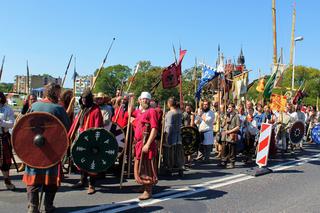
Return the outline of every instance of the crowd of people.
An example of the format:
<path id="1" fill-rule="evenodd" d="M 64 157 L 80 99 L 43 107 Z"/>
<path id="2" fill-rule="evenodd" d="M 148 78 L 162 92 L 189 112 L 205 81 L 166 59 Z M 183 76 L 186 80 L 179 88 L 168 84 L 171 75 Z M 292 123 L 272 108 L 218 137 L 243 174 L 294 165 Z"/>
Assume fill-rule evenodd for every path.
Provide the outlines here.
<path id="1" fill-rule="evenodd" d="M 199 108 L 195 109 L 190 103 L 185 103 L 184 109 L 180 109 L 180 104 L 175 97 L 170 97 L 166 102 L 166 111 L 161 106 L 158 100 L 154 100 L 149 92 L 142 92 L 137 99 L 138 105 L 135 105 L 133 94 L 122 94 L 119 89 L 114 97 L 110 97 L 102 93 L 93 94 L 89 88 L 84 90 L 79 100 L 80 112 L 75 115 L 73 106 L 76 101 L 71 90 L 67 90 L 61 93 L 61 89 L 59 85 L 50 82 L 45 88 L 44 98 L 38 101 L 36 95 L 30 95 L 26 98 L 20 115 L 28 113 L 41 111 L 50 113 L 58 118 L 64 125 L 68 132 L 68 136 L 71 143 L 83 132 L 91 128 L 102 128 L 107 126 L 111 123 L 115 123 L 123 129 L 127 127 L 128 123 L 132 124 L 134 133 L 132 144 L 134 158 L 132 162 L 135 181 L 143 186 L 143 193 L 138 197 L 141 201 L 152 197 L 152 188 L 158 181 L 158 165 L 160 165 L 164 175 L 171 175 L 175 173 L 182 177 L 186 168 L 192 169 L 193 162 L 206 163 L 211 163 L 214 156 L 219 161 L 218 166 L 222 168 L 235 168 L 237 160 L 241 159 L 245 164 L 253 165 L 259 133 L 262 123 L 269 123 L 273 125 L 271 138 L 269 155 L 273 157 L 278 153 L 282 154 L 297 149 L 303 149 L 303 143 L 312 143 L 310 136 L 310 131 L 315 124 L 319 122 L 319 114 L 314 107 L 310 106 L 288 104 L 284 112 L 275 111 L 270 109 L 269 105 L 254 104 L 250 101 L 236 105 L 231 102 L 212 102 L 208 100 L 202 100 L 199 104 Z M 37 212 L 39 204 L 39 190 L 42 185 L 45 192 L 44 205 L 46 213 L 54 211 L 53 202 L 56 193 L 61 183 L 61 176 L 58 164 L 46 169 L 40 169 L 22 165 L 19 171 L 24 171 L 23 180 L 27 187 L 28 201 L 28 212 Z M 14 127 L 15 120 L 13 111 L 6 103 L 6 96 L 0 91 L 0 145 L 0 166 L 7 189 L 14 190 L 15 187 L 10 180 L 9 171 L 11 164 L 12 153 L 9 136 L 9 129 Z M 199 140 L 197 146 L 197 152 L 187 155 L 184 149 L 184 139 L 180 132 L 182 127 L 191 127 L 199 133 Z M 78 183 L 74 184 L 71 188 L 82 188 L 88 186 L 87 194 L 95 194 L 96 175 L 80 169 L 80 178 Z M 290 143 L 288 132 L 292 124 L 297 121 L 302 121 L 306 128 L 306 134 L 303 140 L 298 144 Z M 236 157 L 242 155 L 240 159 Z"/>

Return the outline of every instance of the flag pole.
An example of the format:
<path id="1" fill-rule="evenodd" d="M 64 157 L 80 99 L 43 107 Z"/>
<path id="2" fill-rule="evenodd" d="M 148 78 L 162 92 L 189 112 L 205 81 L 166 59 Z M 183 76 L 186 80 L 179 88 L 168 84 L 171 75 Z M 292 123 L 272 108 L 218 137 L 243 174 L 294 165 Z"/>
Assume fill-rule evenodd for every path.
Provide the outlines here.
<path id="1" fill-rule="evenodd" d="M 195 58 L 195 62 L 194 77 L 194 92 L 196 95 L 197 89 L 197 58 Z M 195 101 L 195 109 L 197 109 L 198 102 L 196 98 Z"/>

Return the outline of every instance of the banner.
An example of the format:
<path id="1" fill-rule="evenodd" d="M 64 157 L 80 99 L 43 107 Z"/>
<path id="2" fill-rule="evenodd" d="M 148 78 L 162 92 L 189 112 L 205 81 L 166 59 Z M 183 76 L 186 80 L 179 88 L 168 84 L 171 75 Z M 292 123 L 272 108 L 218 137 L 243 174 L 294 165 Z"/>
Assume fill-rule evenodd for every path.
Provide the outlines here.
<path id="1" fill-rule="evenodd" d="M 272 94 L 270 100 L 270 109 L 274 111 L 283 112 L 284 112 L 285 109 L 287 104 L 287 97 L 282 95 L 274 94 Z"/>
<path id="2" fill-rule="evenodd" d="M 179 65 L 177 66 L 175 62 L 168 67 L 163 70 L 162 77 L 162 85 L 164 89 L 168 89 L 176 87 L 180 82 L 181 66 Z"/>
<path id="3" fill-rule="evenodd" d="M 202 76 L 200 80 L 196 94 L 197 101 L 198 100 L 200 100 L 201 92 L 204 86 L 220 74 L 215 70 L 211 69 L 206 66 L 203 66 L 202 71 Z"/>
<path id="4" fill-rule="evenodd" d="M 244 73 L 234 77 L 233 80 L 232 88 L 233 94 L 233 98 L 239 100 L 241 95 L 243 95 L 247 93 L 248 77 L 248 73 Z"/>

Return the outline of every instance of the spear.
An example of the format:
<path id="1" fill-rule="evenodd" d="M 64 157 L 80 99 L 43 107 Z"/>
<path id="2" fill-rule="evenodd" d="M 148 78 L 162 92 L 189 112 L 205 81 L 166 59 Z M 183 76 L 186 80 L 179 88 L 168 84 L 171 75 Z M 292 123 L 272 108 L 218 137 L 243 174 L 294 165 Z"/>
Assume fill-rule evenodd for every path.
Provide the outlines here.
<path id="1" fill-rule="evenodd" d="M 91 87 L 91 90 L 93 90 L 95 86 L 97 78 L 98 78 L 101 72 L 106 61 L 110 51 L 112 47 L 115 40 L 115 38 L 113 38 L 113 39 L 106 54 L 105 58 L 104 58 L 102 63 L 94 79 L 93 78 L 93 83 Z"/>
<path id="2" fill-rule="evenodd" d="M 0 82 L 1 80 L 3 69 L 4 64 L 5 60 L 5 56 L 3 56 L 2 63 L 0 71 Z"/>
<path id="3" fill-rule="evenodd" d="M 28 95 L 30 91 L 29 78 L 30 75 L 29 74 L 28 59 L 27 61 L 27 76 L 26 83 L 27 93 L 26 91 L 27 95 Z"/>
<path id="4" fill-rule="evenodd" d="M 130 82 L 126 92 L 128 93 L 133 82 L 137 73 L 140 66 L 140 64 L 138 63 L 135 70 Z"/>
<path id="5" fill-rule="evenodd" d="M 63 88 L 67 74 L 72 60 L 73 56 L 73 53 L 70 57 L 66 70 L 64 76 L 61 86 L 61 88 Z"/>

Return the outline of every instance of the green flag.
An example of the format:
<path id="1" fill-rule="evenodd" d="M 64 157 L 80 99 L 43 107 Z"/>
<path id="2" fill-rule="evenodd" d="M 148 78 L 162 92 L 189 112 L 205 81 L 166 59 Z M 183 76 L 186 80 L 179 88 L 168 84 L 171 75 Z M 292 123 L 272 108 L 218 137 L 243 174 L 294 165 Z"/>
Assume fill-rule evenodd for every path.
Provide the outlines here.
<path id="1" fill-rule="evenodd" d="M 270 99 L 272 92 L 273 87 L 274 89 L 274 84 L 276 80 L 278 71 L 279 71 L 279 62 L 278 60 L 277 69 L 272 74 L 268 80 L 265 86 L 263 94 L 265 100 L 266 100 Z"/>

